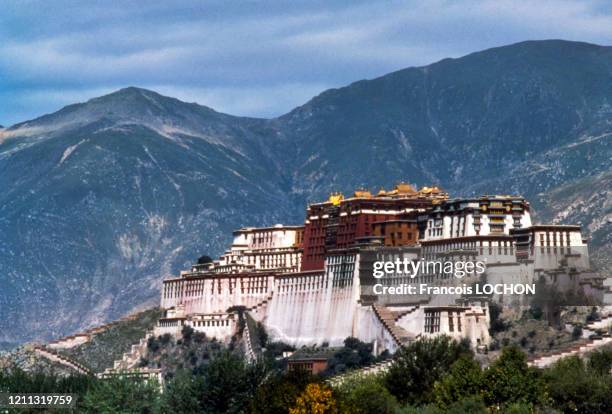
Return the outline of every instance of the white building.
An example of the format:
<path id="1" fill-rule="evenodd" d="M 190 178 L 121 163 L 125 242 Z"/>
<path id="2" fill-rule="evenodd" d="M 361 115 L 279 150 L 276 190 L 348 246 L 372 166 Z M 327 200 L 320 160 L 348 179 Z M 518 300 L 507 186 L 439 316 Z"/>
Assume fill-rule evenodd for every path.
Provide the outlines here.
<path id="1" fill-rule="evenodd" d="M 256 272 L 261 271 L 298 272 L 300 269 L 302 253 L 301 245 L 303 236 L 304 226 L 285 226 L 278 224 L 272 227 L 255 228 L 251 227 L 243 228 L 234 232 L 232 245 L 219 259 L 210 263 L 206 263 L 193 266 L 192 272 L 196 273 L 201 272 L 230 273 Z"/>
<path id="2" fill-rule="evenodd" d="M 509 235 L 510 229 L 523 228 L 531 226 L 531 221 L 529 203 L 521 197 L 499 196 L 485 196 L 478 198 L 444 200 L 433 207 L 432 211 L 426 217 L 427 223 L 422 237 L 425 241 L 476 236 L 501 235 Z"/>

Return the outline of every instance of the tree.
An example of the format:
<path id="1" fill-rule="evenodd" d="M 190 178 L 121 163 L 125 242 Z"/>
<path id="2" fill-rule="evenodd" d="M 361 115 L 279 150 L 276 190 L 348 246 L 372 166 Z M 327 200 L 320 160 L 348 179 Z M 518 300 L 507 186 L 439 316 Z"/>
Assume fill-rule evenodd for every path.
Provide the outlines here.
<path id="1" fill-rule="evenodd" d="M 491 302 L 489 305 L 490 319 L 490 326 L 489 331 L 492 336 L 496 333 L 508 330 L 509 324 L 504 321 L 501 317 L 502 309 L 501 305 L 500 305 L 495 302 Z"/>
<path id="2" fill-rule="evenodd" d="M 370 365 L 377 359 L 372 355 L 373 343 L 365 343 L 354 337 L 347 337 L 344 342 L 344 346 L 336 352 L 334 354 L 329 360 L 324 375 L 329 376 L 337 374 L 348 370 Z"/>
<path id="3" fill-rule="evenodd" d="M 480 397 L 483 385 L 483 374 L 479 364 L 470 356 L 465 355 L 458 359 L 451 367 L 450 372 L 446 375 L 434 385 L 434 395 L 435 401 L 440 407 L 447 408 L 456 402 L 471 396 L 476 396 Z"/>
<path id="4" fill-rule="evenodd" d="M 197 261 L 198 264 L 205 264 L 212 263 L 213 261 L 211 257 L 207 255 L 203 255 L 199 257 Z"/>
<path id="5" fill-rule="evenodd" d="M 156 381 L 142 380 L 119 375 L 108 379 L 96 381 L 85 396 L 83 404 L 84 411 L 103 414 L 112 413 L 143 413 L 141 414 L 153 413 L 158 410 L 159 398 L 159 385 Z"/>
<path id="6" fill-rule="evenodd" d="M 189 344 L 194 334 L 194 330 L 191 326 L 187 325 L 184 325 L 181 331 L 182 336 L 184 344 Z"/>
<path id="7" fill-rule="evenodd" d="M 337 409 L 336 402 L 333 397 L 331 389 L 319 383 L 312 383 L 307 385 L 305 389 L 297 399 L 294 407 L 289 410 L 289 414 L 328 414 L 337 413 Z"/>
<path id="8" fill-rule="evenodd" d="M 477 396 L 471 396 L 457 401 L 450 405 L 448 407 L 444 412 L 444 414 L 485 414 L 489 413 L 486 406 L 481 397 Z"/>
<path id="9" fill-rule="evenodd" d="M 268 340 L 268 334 L 264 326 L 261 322 L 257 322 L 256 327 L 256 334 L 260 344 L 262 348 L 266 347 Z"/>
<path id="10" fill-rule="evenodd" d="M 384 386 L 382 378 L 378 376 L 364 376 L 350 377 L 343 381 L 337 388 L 337 400 L 341 412 L 349 414 L 390 414 L 395 412 L 398 407 L 397 401 Z"/>
<path id="11" fill-rule="evenodd" d="M 33 372 L 27 372 L 16 366 L 4 367 L 0 372 L 0 392 L 19 393 L 67 393 L 76 394 L 77 409 L 81 409 L 84 397 L 88 391 L 98 381 L 94 376 L 80 375 L 73 375 L 67 376 L 59 375 L 52 371 L 48 372 L 42 370 Z M 40 412 L 37 408 L 30 412 Z"/>
<path id="12" fill-rule="evenodd" d="M 245 410 L 257 389 L 264 380 L 267 374 L 265 366 L 259 363 L 253 364 L 247 364 L 242 357 L 227 351 L 223 351 L 209 362 L 204 371 L 204 387 L 201 403 L 207 413 L 239 413 Z"/>
<path id="13" fill-rule="evenodd" d="M 263 384 L 259 386 L 250 405 L 250 412 L 256 414 L 286 414 L 294 405 L 297 398 L 304 390 L 308 384 L 316 381 L 316 378 L 308 371 L 297 369 L 290 369 L 292 370 L 277 372 L 267 377 Z"/>
<path id="14" fill-rule="evenodd" d="M 463 355 L 471 353 L 466 342 L 458 343 L 447 336 L 438 336 L 432 339 L 427 338 L 418 340 L 399 350 L 394 357 L 394 361 L 386 374 L 385 383 L 387 388 L 401 403 L 422 404 L 432 401 L 432 392 L 434 383 L 442 377 L 456 360 Z"/>
<path id="15" fill-rule="evenodd" d="M 610 374 L 602 375 L 592 370 L 586 368 L 583 360 L 577 356 L 570 356 L 562 359 L 544 371 L 544 378 L 547 384 L 553 407 L 563 412 L 573 412 L 595 414 L 612 413 L 612 378 Z"/>
<path id="16" fill-rule="evenodd" d="M 511 346 L 503 349 L 501 356 L 488 367 L 484 374 L 484 389 L 485 401 L 490 405 L 505 405 L 517 402 L 531 404 L 536 404 L 544 401 L 546 394 L 544 384 L 539 377 L 538 373 L 533 369 L 528 367 L 525 354 L 519 350 L 516 346 Z"/>
<path id="17" fill-rule="evenodd" d="M 597 351 L 595 351 L 590 355 L 588 363 L 588 368 L 593 372 L 600 375 L 609 375 L 612 369 L 612 348 L 608 348 Z"/>
<path id="18" fill-rule="evenodd" d="M 577 340 L 582 337 L 583 331 L 582 327 L 579 325 L 575 325 L 572 331 L 572 338 L 573 340 Z"/>
<path id="19" fill-rule="evenodd" d="M 194 375 L 190 372 L 185 370 L 180 370 L 167 384 L 161 399 L 161 412 L 171 412 L 179 414 L 185 414 L 198 412 L 202 410 L 199 397 L 203 392 L 204 386 L 204 382 L 201 376 Z"/>
<path id="20" fill-rule="evenodd" d="M 473 414 L 489 414 L 489 411 L 483 401 L 480 397 L 471 397 L 457 401 L 444 409 L 434 404 L 431 404 L 424 406 L 417 407 L 413 406 L 405 406 L 395 412 L 398 414 Z"/>

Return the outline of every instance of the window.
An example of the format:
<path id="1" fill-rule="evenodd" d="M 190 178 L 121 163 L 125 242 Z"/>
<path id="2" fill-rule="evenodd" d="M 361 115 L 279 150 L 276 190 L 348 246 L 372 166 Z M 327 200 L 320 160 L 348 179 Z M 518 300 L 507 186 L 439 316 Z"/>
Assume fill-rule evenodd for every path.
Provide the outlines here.
<path id="1" fill-rule="evenodd" d="M 436 312 L 432 311 L 430 312 L 426 311 L 425 316 L 425 332 L 428 333 L 432 333 L 439 332 L 440 328 L 440 312 Z"/>

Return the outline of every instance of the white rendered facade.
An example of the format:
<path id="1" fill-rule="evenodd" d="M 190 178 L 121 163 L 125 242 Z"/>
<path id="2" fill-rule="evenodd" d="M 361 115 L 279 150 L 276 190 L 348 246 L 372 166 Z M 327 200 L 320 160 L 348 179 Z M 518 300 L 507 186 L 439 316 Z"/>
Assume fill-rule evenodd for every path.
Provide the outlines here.
<path id="1" fill-rule="evenodd" d="M 251 227 L 243 228 L 234 232 L 232 245 L 219 259 L 208 264 L 196 265 L 192 268 L 192 272 L 212 272 L 224 274 L 231 273 L 238 273 L 258 271 L 267 271 L 296 272 L 300 270 L 302 251 L 300 246 L 303 235 L 303 226 L 284 226 L 279 224 L 272 227 L 257 228 Z"/>
<path id="2" fill-rule="evenodd" d="M 511 229 L 528 227 L 532 226 L 528 202 L 522 198 L 509 196 L 486 196 L 480 198 L 447 200 L 435 205 L 432 211 L 428 214 L 426 226 L 423 236 L 424 241 L 476 236 L 499 235 L 508 235 Z"/>

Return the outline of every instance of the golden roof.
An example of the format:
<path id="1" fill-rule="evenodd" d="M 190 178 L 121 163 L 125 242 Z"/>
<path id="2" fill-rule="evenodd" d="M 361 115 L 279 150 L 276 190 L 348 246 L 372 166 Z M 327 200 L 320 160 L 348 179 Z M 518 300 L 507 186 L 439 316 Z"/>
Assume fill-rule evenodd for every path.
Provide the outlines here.
<path id="1" fill-rule="evenodd" d="M 369 190 L 368 190 L 361 188 L 354 192 L 354 197 L 359 198 L 371 198 L 372 196 L 372 195 Z"/>
<path id="2" fill-rule="evenodd" d="M 403 194 L 414 194 L 417 192 L 416 191 L 411 185 L 404 182 L 401 182 L 396 185 L 395 191 L 398 193 Z"/>

